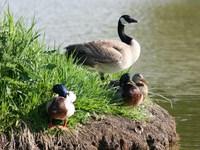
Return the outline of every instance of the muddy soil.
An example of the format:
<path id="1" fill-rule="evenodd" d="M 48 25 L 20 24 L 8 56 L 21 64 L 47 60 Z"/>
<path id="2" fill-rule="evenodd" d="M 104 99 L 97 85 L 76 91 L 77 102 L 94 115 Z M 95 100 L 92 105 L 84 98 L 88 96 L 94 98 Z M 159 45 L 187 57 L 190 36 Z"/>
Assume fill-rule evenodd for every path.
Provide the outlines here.
<path id="1" fill-rule="evenodd" d="M 74 150 L 72 149 L 81 150 L 160 150 L 167 149 L 168 146 L 174 144 L 178 142 L 179 138 L 178 134 L 176 132 L 176 124 L 174 118 L 164 109 L 157 105 L 153 104 L 148 107 L 150 113 L 151 119 L 150 121 L 140 122 L 136 120 L 125 118 L 118 116 L 109 115 L 102 118 L 90 118 L 90 122 L 85 125 L 81 125 L 78 130 L 69 133 L 64 135 L 54 135 L 54 136 L 44 133 L 32 133 L 26 126 L 19 134 L 12 133 L 9 137 L 4 134 L 1 134 L 0 139 L 0 149 L 51 149 L 63 149 Z"/>

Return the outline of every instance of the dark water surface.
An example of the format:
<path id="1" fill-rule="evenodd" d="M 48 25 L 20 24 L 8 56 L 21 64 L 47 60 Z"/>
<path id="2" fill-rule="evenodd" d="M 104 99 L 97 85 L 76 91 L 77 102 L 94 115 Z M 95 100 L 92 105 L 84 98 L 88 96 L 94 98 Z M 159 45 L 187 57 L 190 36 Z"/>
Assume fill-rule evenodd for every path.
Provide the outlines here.
<path id="1" fill-rule="evenodd" d="M 133 68 L 133 72 L 140 72 L 147 78 L 150 83 L 150 91 L 155 94 L 160 94 L 172 100 L 173 104 L 173 109 L 168 101 L 157 96 L 154 98 L 159 99 L 159 104 L 169 111 L 176 119 L 177 125 L 177 130 L 181 138 L 180 145 L 180 149 L 196 150 L 200 148 L 200 81 L 199 83 L 200 75 L 200 0 L 128 0 L 124 1 L 116 0 L 75 0 L 71 1 L 61 0 L 57 1 L 53 0 L 36 0 L 32 1 L 22 0 L 13 1 L 9 0 L 11 12 L 17 13 L 16 17 L 23 15 L 30 18 L 35 14 L 36 18 L 39 18 L 37 26 L 40 28 L 45 28 L 48 42 L 62 44 L 63 47 L 73 43 L 85 42 L 90 40 L 107 38 L 118 39 L 116 29 L 118 18 L 123 14 L 129 14 L 141 22 L 126 27 L 126 32 L 133 36 L 141 44 L 142 52 L 139 59 Z"/>

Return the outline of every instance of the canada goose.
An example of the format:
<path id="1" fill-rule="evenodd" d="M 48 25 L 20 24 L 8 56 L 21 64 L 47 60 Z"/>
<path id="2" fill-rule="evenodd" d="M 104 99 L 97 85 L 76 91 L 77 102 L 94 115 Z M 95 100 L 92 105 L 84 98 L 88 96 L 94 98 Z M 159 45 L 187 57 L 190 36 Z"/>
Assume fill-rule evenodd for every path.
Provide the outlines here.
<path id="1" fill-rule="evenodd" d="M 133 107 L 137 106 L 141 104 L 143 100 L 143 95 L 141 91 L 137 85 L 131 80 L 131 77 L 129 73 L 125 73 L 127 74 L 123 74 L 120 79 L 120 85 L 122 94 L 121 94 L 125 105 L 131 106 Z"/>
<path id="2" fill-rule="evenodd" d="M 49 101 L 46 106 L 47 111 L 50 117 L 50 128 L 52 129 L 56 128 L 55 127 L 52 122 L 52 119 L 65 120 L 64 124 L 63 126 L 59 126 L 60 129 L 65 130 L 67 129 L 67 124 L 68 118 L 72 116 L 74 114 L 75 110 L 74 104 L 73 103 L 76 99 L 76 95 L 71 91 L 68 92 L 65 86 L 60 84 L 56 84 L 55 86 L 54 84 L 52 91 L 57 94 L 59 95 L 57 96 L 56 96 Z"/>
<path id="3" fill-rule="evenodd" d="M 121 40 L 122 41 L 116 40 L 97 40 L 86 43 L 69 45 L 70 46 L 65 47 L 67 56 L 68 58 L 71 54 L 78 62 L 78 64 L 80 64 L 91 67 L 99 72 L 101 77 L 101 80 L 104 80 L 104 73 L 114 73 L 119 72 L 128 68 L 134 64 L 136 62 L 140 55 L 140 46 L 138 42 L 125 34 L 124 29 L 125 25 L 129 23 L 137 23 L 137 20 L 136 20 L 132 18 L 128 15 L 124 15 L 119 18 L 118 25 L 118 34 Z"/>
<path id="4" fill-rule="evenodd" d="M 142 75 L 138 73 L 137 73 L 132 77 L 132 81 L 138 86 L 141 91 L 143 95 L 143 101 L 148 95 L 148 88 L 146 84 L 149 82 L 145 80 L 143 76 L 144 75 Z"/>

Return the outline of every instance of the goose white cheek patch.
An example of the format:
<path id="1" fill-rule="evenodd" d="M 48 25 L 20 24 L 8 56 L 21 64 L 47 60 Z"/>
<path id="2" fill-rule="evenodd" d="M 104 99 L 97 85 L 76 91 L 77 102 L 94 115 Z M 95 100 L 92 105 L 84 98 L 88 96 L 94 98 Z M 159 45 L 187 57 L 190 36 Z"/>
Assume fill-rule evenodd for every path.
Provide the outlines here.
<path id="1" fill-rule="evenodd" d="M 124 25 L 129 23 L 123 18 L 120 18 L 120 22 Z"/>

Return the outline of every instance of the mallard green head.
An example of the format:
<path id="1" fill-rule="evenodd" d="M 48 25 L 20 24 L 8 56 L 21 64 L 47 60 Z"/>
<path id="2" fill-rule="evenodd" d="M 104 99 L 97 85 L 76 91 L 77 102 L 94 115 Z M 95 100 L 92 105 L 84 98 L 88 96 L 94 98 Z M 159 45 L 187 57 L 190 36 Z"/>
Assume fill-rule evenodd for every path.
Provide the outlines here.
<path id="1" fill-rule="evenodd" d="M 131 80 L 131 75 L 128 73 L 123 74 L 120 78 L 120 84 L 119 82 L 120 86 L 121 87 L 122 87 L 129 82 L 133 82 Z"/>
<path id="2" fill-rule="evenodd" d="M 143 83 L 147 84 L 149 82 L 145 80 L 143 76 L 144 75 L 139 74 L 141 73 L 137 73 L 132 77 L 132 81 L 136 83 Z"/>
<path id="3" fill-rule="evenodd" d="M 61 84 L 56 84 L 55 86 L 54 84 L 52 91 L 60 96 L 61 96 L 65 98 L 66 98 L 67 94 L 68 94 L 67 90 L 65 86 Z"/>

